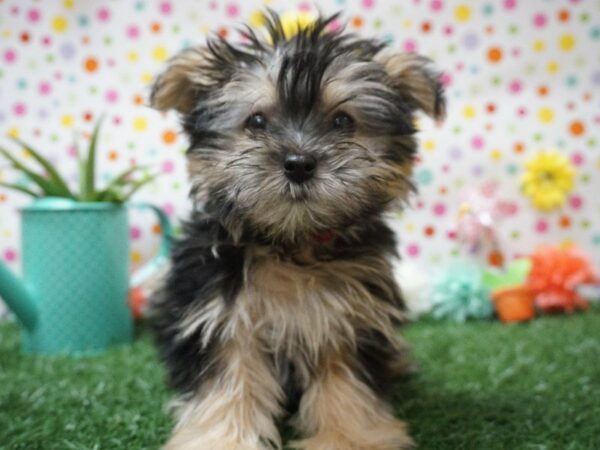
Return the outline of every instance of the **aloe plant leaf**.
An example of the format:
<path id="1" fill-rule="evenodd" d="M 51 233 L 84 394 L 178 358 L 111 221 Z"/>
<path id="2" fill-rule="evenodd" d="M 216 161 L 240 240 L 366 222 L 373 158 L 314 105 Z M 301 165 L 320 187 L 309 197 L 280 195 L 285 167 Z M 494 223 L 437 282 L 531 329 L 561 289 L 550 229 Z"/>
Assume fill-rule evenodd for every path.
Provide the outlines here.
<path id="1" fill-rule="evenodd" d="M 103 115 L 97 123 L 93 131 L 88 149 L 87 158 L 84 171 L 85 175 L 85 195 L 83 200 L 91 200 L 95 191 L 95 171 L 96 159 L 97 145 L 99 134 L 104 119 Z"/>
<path id="2" fill-rule="evenodd" d="M 63 191 L 61 196 L 68 197 L 73 197 L 73 196 L 65 181 L 52 164 L 48 160 L 26 143 L 22 141 L 16 137 L 10 136 L 13 141 L 22 146 L 25 150 L 29 152 L 32 156 L 46 171 L 51 182 L 58 187 Z"/>
<path id="3" fill-rule="evenodd" d="M 60 186 L 55 185 L 55 184 L 41 175 L 31 170 L 19 161 L 9 152 L 5 148 L 0 148 L 0 153 L 11 163 L 13 167 L 27 176 L 42 189 L 43 193 L 49 196 L 63 196 Z"/>
<path id="4" fill-rule="evenodd" d="M 74 145 L 77 162 L 78 172 L 78 185 L 79 187 L 77 196 L 80 201 L 84 201 L 87 195 L 86 188 L 86 179 L 85 174 L 86 160 L 84 156 L 82 155 L 76 133 L 74 133 L 73 138 L 73 145 Z"/>
<path id="5" fill-rule="evenodd" d="M 39 196 L 41 195 L 25 187 L 18 184 L 14 184 L 10 183 L 0 182 L 0 186 L 3 187 L 10 189 L 19 191 L 29 195 L 35 198 L 41 197 Z"/>
<path id="6" fill-rule="evenodd" d="M 131 189 L 128 193 L 124 194 L 121 201 L 126 201 L 130 199 L 138 190 L 149 183 L 153 181 L 157 178 L 158 174 L 152 174 L 154 175 L 149 175 L 135 182 L 131 183 Z"/>
<path id="7" fill-rule="evenodd" d="M 94 194 L 94 198 L 98 201 L 111 201 L 106 199 L 110 192 L 115 190 L 115 188 L 124 187 L 134 182 L 127 179 L 138 170 L 146 169 L 146 166 L 135 166 L 127 169 L 111 180 L 108 184 L 103 190 L 99 191 Z"/>

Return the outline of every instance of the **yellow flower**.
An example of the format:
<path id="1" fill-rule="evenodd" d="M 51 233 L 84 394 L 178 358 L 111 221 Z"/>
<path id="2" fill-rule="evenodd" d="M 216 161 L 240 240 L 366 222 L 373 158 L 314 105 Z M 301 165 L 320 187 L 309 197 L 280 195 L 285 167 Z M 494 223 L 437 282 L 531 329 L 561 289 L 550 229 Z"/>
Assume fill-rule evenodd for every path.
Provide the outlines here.
<path id="1" fill-rule="evenodd" d="M 531 199 L 533 206 L 541 210 L 548 211 L 561 207 L 564 203 L 567 195 L 573 188 L 575 174 L 575 170 L 573 166 L 567 158 L 556 151 L 543 151 L 538 153 L 525 163 L 525 172 L 522 177 L 521 182 L 521 186 L 523 193 Z"/>
<path id="2" fill-rule="evenodd" d="M 311 13 L 307 12 L 298 12 L 291 11 L 284 13 L 281 17 L 281 21 L 284 32 L 287 39 L 289 39 L 298 33 L 298 31 L 303 30 L 310 27 L 314 23 L 315 19 L 315 15 Z"/>

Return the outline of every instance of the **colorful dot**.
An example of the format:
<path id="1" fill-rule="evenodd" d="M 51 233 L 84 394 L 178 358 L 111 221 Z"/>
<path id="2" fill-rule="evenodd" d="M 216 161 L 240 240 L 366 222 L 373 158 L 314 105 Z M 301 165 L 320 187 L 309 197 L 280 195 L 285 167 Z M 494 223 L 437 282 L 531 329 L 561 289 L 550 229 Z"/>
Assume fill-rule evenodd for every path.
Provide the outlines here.
<path id="1" fill-rule="evenodd" d="M 98 60 L 93 57 L 89 57 L 85 59 L 84 63 L 84 67 L 87 72 L 93 73 L 97 71 L 99 66 Z"/>
<path id="2" fill-rule="evenodd" d="M 57 33 L 62 33 L 66 31 L 68 27 L 68 20 L 63 16 L 57 16 L 52 19 L 52 21 L 51 25 L 53 30 Z"/>
<path id="3" fill-rule="evenodd" d="M 554 118 L 554 110 L 549 107 L 541 107 L 538 111 L 538 117 L 539 121 L 545 124 L 548 124 L 553 122 Z"/>
<path id="4" fill-rule="evenodd" d="M 470 20 L 471 16 L 471 9 L 468 5 L 464 4 L 459 4 L 454 10 L 454 17 L 456 21 L 461 22 L 466 22 Z"/>

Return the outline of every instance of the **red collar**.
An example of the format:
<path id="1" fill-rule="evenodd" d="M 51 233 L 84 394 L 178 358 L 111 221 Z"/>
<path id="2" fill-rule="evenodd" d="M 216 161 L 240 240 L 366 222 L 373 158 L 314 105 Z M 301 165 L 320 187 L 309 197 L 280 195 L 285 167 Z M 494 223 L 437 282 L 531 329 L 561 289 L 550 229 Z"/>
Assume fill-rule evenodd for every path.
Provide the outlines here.
<path id="1" fill-rule="evenodd" d="M 332 230 L 326 230 L 321 232 L 313 234 L 313 238 L 320 244 L 324 244 L 323 245 L 331 243 L 336 237 L 336 233 Z"/>

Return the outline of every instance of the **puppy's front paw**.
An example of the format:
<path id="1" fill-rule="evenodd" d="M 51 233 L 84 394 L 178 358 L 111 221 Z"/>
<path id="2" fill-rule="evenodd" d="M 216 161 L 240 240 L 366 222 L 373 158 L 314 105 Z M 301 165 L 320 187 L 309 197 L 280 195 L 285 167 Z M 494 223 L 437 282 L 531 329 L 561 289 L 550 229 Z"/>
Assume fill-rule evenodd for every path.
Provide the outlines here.
<path id="1" fill-rule="evenodd" d="M 183 436 L 175 434 L 164 447 L 163 450 L 272 450 L 277 447 L 266 446 L 259 443 L 251 443 L 237 442 L 226 438 L 222 439 L 206 438 L 202 436 Z"/>
<path id="2" fill-rule="evenodd" d="M 364 436 L 354 439 L 345 434 L 336 432 L 324 433 L 320 433 L 307 439 L 293 443 L 293 448 L 300 450 L 409 450 L 414 448 L 414 442 L 402 426 L 394 433 L 390 433 L 385 436 L 377 436 L 371 432 L 366 432 Z"/>

